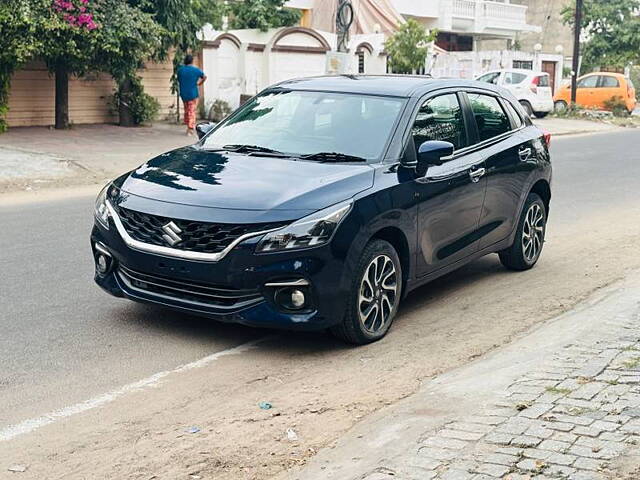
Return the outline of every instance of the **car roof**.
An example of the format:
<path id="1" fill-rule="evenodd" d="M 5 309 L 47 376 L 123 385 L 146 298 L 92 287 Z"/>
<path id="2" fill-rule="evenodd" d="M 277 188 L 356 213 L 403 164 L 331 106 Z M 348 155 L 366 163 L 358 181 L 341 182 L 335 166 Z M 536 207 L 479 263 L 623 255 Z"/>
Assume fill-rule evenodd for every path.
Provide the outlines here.
<path id="1" fill-rule="evenodd" d="M 611 76 L 619 78 L 626 78 L 624 74 L 616 72 L 592 72 L 585 74 L 580 77 L 581 78 L 589 76 L 598 75 L 607 76 Z"/>
<path id="2" fill-rule="evenodd" d="M 408 75 L 389 75 L 349 75 L 323 76 L 293 79 L 278 83 L 270 88 L 285 88 L 294 90 L 323 91 L 403 97 L 420 96 L 433 90 L 455 87 L 466 88 L 479 88 L 492 91 L 504 96 L 504 90 L 500 88 L 487 83 L 461 79 L 433 78 L 428 76 Z"/>
<path id="3" fill-rule="evenodd" d="M 545 75 L 549 75 L 547 72 L 537 71 L 526 69 L 521 69 L 514 68 L 510 69 L 501 69 L 491 70 L 486 72 L 480 75 L 484 75 L 492 73 L 503 73 L 501 72 L 508 73 L 512 72 L 515 73 L 519 73 L 527 75 L 533 75 L 538 76 Z"/>

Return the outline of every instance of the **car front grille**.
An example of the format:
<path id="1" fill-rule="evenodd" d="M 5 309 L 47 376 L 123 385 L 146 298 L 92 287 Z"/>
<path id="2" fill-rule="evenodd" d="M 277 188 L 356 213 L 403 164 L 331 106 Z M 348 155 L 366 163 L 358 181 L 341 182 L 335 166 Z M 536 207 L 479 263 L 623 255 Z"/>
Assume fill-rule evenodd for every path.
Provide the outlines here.
<path id="1" fill-rule="evenodd" d="M 127 233 L 134 239 L 141 242 L 154 245 L 168 247 L 181 250 L 205 253 L 217 253 L 221 252 L 240 237 L 244 235 L 278 228 L 284 226 L 287 222 L 273 223 L 239 224 L 210 223 L 168 218 L 135 211 L 117 206 L 116 211 Z M 167 232 L 166 226 L 171 223 L 178 229 L 174 231 L 177 236 L 172 238 L 171 232 Z"/>
<path id="2" fill-rule="evenodd" d="M 164 299 L 181 301 L 193 304 L 214 307 L 220 310 L 238 310 L 258 303 L 264 299 L 258 290 L 222 288 L 208 284 L 196 282 L 187 282 L 166 277 L 139 272 L 121 265 L 117 268 L 119 277 L 130 290 L 141 292 Z"/>

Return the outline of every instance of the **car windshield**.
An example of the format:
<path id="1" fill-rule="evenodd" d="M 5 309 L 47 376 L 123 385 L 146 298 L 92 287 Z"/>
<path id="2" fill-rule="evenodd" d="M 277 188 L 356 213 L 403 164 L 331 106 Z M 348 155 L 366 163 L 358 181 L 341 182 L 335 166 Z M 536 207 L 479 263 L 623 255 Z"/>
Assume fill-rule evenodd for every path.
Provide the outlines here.
<path id="1" fill-rule="evenodd" d="M 382 156 L 384 147 L 405 101 L 401 98 L 366 95 L 286 90 L 272 90 L 256 97 L 242 107 L 205 138 L 203 148 L 208 149 L 242 149 L 256 153 L 280 153 L 291 156 L 309 156 L 308 160 L 332 161 L 377 160 Z"/>

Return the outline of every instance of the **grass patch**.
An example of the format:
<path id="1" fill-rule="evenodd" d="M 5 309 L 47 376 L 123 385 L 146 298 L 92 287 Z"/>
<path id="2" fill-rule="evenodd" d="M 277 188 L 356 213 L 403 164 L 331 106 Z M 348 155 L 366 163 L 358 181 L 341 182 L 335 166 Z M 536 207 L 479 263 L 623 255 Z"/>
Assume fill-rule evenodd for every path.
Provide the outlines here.
<path id="1" fill-rule="evenodd" d="M 546 392 L 553 394 L 561 395 L 565 395 L 571 393 L 572 390 L 566 388 L 550 387 L 546 387 Z"/>
<path id="2" fill-rule="evenodd" d="M 634 369 L 640 366 L 640 357 L 636 357 L 623 362 L 623 366 L 628 369 Z"/>

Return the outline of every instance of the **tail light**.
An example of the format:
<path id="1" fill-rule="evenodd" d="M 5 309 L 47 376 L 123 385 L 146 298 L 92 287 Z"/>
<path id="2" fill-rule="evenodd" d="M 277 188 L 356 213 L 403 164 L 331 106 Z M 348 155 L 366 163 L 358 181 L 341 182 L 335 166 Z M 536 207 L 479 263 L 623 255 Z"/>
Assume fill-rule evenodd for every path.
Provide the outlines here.
<path id="1" fill-rule="evenodd" d="M 547 131 L 543 131 L 543 139 L 548 149 L 549 147 L 550 149 L 551 139 L 551 133 Z"/>
<path id="2" fill-rule="evenodd" d="M 537 94 L 537 88 L 539 84 L 540 80 L 540 77 L 537 76 L 533 78 L 530 88 L 533 93 L 536 94 Z"/>

